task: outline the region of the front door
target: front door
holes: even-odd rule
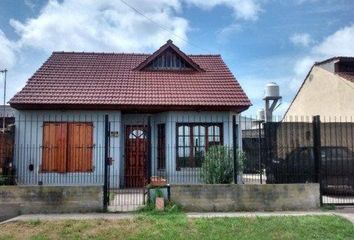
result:
[[[126,125],[125,146],[125,186],[128,188],[133,188],[144,187],[147,181],[146,176],[148,139],[147,138],[147,126],[143,125]]]

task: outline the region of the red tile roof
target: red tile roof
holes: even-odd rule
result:
[[[243,90],[219,55],[189,55],[187,56],[205,71],[156,71],[134,70],[151,55],[143,54],[89,53],[61,52],[54,52],[42,66],[28,81],[25,87],[10,100],[11,106],[15,108],[37,108],[45,106],[49,108],[56,106],[66,109],[73,105],[77,108],[104,107],[116,108],[137,109],[141,107],[161,107],[184,110],[190,107],[197,109],[213,109],[217,110],[226,109],[240,111],[247,109],[251,104]]]

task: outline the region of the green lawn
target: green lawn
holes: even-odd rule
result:
[[[125,220],[113,221],[103,220],[75,221],[17,222],[0,225],[0,239],[92,239],[199,239],[311,239],[354,239],[354,226],[348,221],[342,218],[333,216],[280,217],[235,218],[188,219],[184,214],[178,213],[174,214],[141,214],[133,220]]]

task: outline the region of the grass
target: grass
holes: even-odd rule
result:
[[[329,211],[337,209],[335,208],[337,207],[333,204],[325,204],[321,206],[321,210],[325,211]]]
[[[281,239],[354,239],[354,227],[350,222],[342,218],[334,216],[314,216],[292,217],[268,217],[246,218],[210,218],[192,219],[188,218],[182,213],[151,212],[153,213],[141,213],[136,218],[129,220],[111,220],[63,221],[49,221],[15,222],[1,225],[0,230],[0,239],[31,239],[35,240],[44,239],[171,239],[175,240],[180,239]]]
[[[138,210],[138,212],[142,214],[153,215],[160,215],[173,214],[182,213],[182,208],[171,201],[165,201],[165,206],[163,211],[156,210],[155,205],[156,204],[152,201],[148,201],[146,205]]]

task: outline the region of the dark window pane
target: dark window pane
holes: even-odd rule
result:
[[[158,169],[165,169],[165,141],[165,124],[158,124],[158,137],[157,135],[158,140],[158,144],[157,148],[158,152],[157,159],[158,157]]]

